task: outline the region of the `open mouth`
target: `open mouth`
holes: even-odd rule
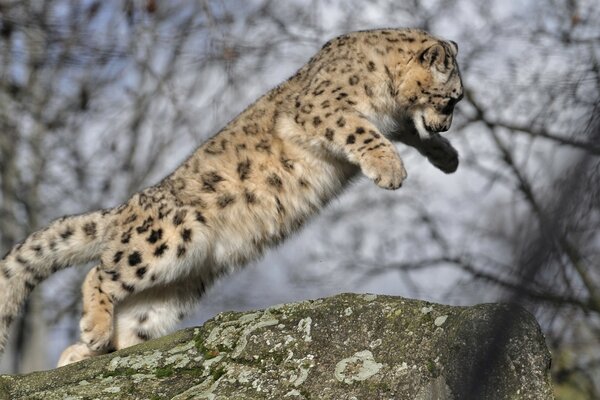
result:
[[[430,135],[433,131],[427,127],[424,117],[422,112],[416,112],[413,118],[413,122],[419,136],[422,140],[431,138],[430,137]]]
[[[423,122],[425,129],[429,132],[435,132],[439,133],[440,132],[444,132],[448,131],[449,127],[449,126],[445,124],[441,124],[433,126],[429,125],[426,124],[424,119],[423,117]]]
[[[430,125],[427,124],[424,117],[424,112],[420,111],[416,111],[412,118],[414,125],[421,139],[429,139],[432,133],[446,132],[450,127],[450,123],[445,123]]]

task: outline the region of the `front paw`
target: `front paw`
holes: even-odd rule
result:
[[[407,178],[407,173],[398,154],[394,152],[393,154],[385,153],[374,155],[365,160],[361,163],[361,167],[364,174],[376,183],[380,187],[385,189],[394,190],[400,188],[403,182]]]
[[[423,148],[422,152],[435,167],[448,174],[456,171],[459,164],[459,156],[457,151],[450,143],[450,142],[438,135],[434,136],[430,139],[423,141]]]

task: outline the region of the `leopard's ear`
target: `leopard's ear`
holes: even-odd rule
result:
[[[439,70],[443,70],[444,66],[444,61],[446,57],[446,52],[443,46],[439,43],[435,43],[423,51],[419,56],[419,60],[423,66],[430,68],[434,66]]]
[[[451,40],[447,42],[450,48],[451,52],[455,58],[458,52],[458,46],[456,42]]]

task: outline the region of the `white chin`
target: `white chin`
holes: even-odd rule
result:
[[[430,137],[430,133],[425,127],[423,120],[423,112],[419,111],[418,111],[413,114],[413,121],[415,128],[416,128],[420,138],[423,140],[431,138]]]

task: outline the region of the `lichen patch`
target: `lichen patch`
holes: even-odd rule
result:
[[[434,322],[435,326],[439,327],[443,325],[446,321],[448,317],[448,315],[443,315],[438,317],[434,320]]]
[[[373,294],[365,294],[364,296],[363,294],[363,299],[368,302],[371,302],[377,299],[377,295]]]
[[[355,381],[363,381],[378,373],[383,366],[383,364],[376,362],[370,350],[364,350],[354,354],[353,356],[343,359],[336,364],[334,375],[338,381],[349,384]]]
[[[311,333],[312,319],[311,317],[307,317],[305,318],[300,320],[297,327],[298,331],[302,333],[303,335],[303,340],[306,342],[311,342],[312,340]]]

